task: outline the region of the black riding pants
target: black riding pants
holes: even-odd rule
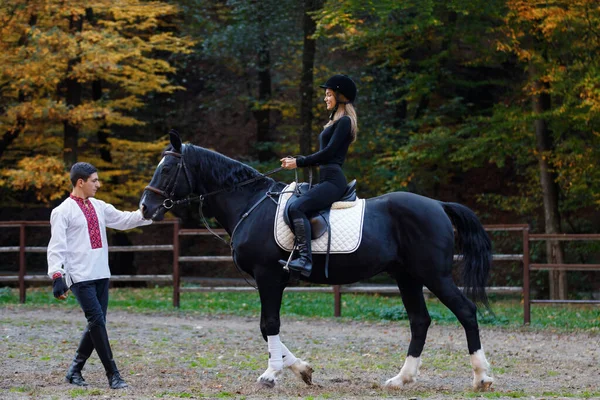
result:
[[[94,349],[95,349],[107,373],[113,373],[116,368],[113,359],[112,351],[109,343],[106,328],[106,318],[109,295],[109,279],[94,280],[75,283],[70,288],[77,299],[84,313],[88,323],[83,333],[77,352],[85,358],[89,357]]]
[[[339,200],[343,195],[347,186],[347,182],[340,165],[334,164],[328,164],[320,167],[320,180],[318,184],[291,204],[288,210],[291,219],[303,218],[308,223],[307,214],[325,209],[335,202]]]

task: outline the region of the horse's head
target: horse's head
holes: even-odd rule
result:
[[[145,218],[157,221],[162,220],[166,212],[174,206],[176,201],[184,198],[192,193],[193,189],[189,171],[186,165],[184,157],[184,147],[179,136],[175,131],[169,132],[171,145],[163,152],[163,157],[157,166],[151,181],[144,191],[140,203],[140,208]]]

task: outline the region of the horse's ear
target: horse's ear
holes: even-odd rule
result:
[[[181,152],[182,143],[179,135],[177,131],[176,131],[172,129],[169,132],[170,138],[170,142],[173,147],[176,151]]]

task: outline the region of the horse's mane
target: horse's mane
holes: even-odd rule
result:
[[[220,188],[232,187],[236,184],[255,177],[262,176],[260,172],[250,166],[219,153],[202,147],[191,144],[185,144],[181,152],[185,152],[186,162],[196,165],[199,165],[204,174],[208,175]]]

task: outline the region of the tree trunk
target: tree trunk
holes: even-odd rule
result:
[[[272,95],[271,86],[270,59],[270,51],[267,35],[261,35],[261,45],[258,54],[258,61],[257,65],[258,69],[259,88],[258,97],[259,109],[255,110],[254,114],[257,124],[257,138],[258,158],[260,162],[269,161],[275,156],[273,149],[273,142],[270,133],[270,110],[267,104],[270,100]]]
[[[77,162],[77,155],[79,132],[79,127],[69,121],[67,118],[64,122],[64,142],[63,157],[65,164],[68,168]],[[81,104],[82,90],[82,85],[77,79],[70,76],[74,66],[80,62],[80,57],[69,60],[67,67],[67,76],[64,82],[66,93],[65,97],[67,106],[70,109],[77,107]],[[69,28],[72,35],[82,31],[83,21],[83,15],[71,15]]]
[[[536,140],[536,145],[539,156],[540,179],[543,197],[545,233],[552,234],[561,233],[559,206],[559,190],[555,175],[552,171],[548,161],[548,157],[553,149],[553,141],[546,119],[540,118],[534,121]],[[540,94],[534,96],[532,100],[533,113],[538,115],[550,110],[551,105],[550,96],[547,92],[547,86],[537,79],[535,66],[530,62],[530,75],[533,80],[535,92]],[[550,294],[550,299],[567,299],[567,293],[566,270],[551,270],[549,282]],[[548,241],[547,242],[547,262],[555,264],[564,263],[564,252],[560,241]]]
[[[314,68],[316,49],[316,40],[311,37],[316,32],[316,24],[310,13],[319,10],[323,5],[323,0],[304,0],[303,30],[304,41],[303,45],[302,66],[300,88],[301,103],[300,106],[300,116],[302,127],[299,138],[300,154],[306,155],[312,153],[312,133],[313,113],[312,111],[314,91]],[[308,169],[303,171],[305,181],[308,181]]]
[[[259,48],[257,56],[258,81],[258,102],[253,112],[257,125],[257,140],[256,145],[259,162],[269,161],[275,157],[275,153],[273,150],[273,141],[271,135],[270,119],[271,115],[268,103],[271,99],[272,93],[271,87],[270,56],[270,44],[269,35],[263,26],[267,26],[265,7],[267,6],[262,2],[258,2],[256,10],[258,26],[262,31],[259,37]]]
[[[109,128],[104,122],[99,128],[97,134],[98,145],[98,149],[100,156],[102,160],[107,162],[112,163],[112,158],[110,150],[110,143],[108,142],[109,132]],[[102,96],[102,84],[100,80],[96,80],[92,82],[92,96],[94,101],[100,100]]]
[[[26,123],[22,117],[18,117],[14,128],[6,131],[0,140],[0,159],[3,154],[16,138],[18,137],[25,127]],[[20,99],[23,98],[22,94],[19,94],[19,101],[25,101]]]
[[[98,149],[99,154],[102,160],[112,164],[112,156],[110,150],[110,145],[108,141],[109,133],[109,129],[105,122],[99,128],[97,133]],[[92,99],[96,102],[102,98],[102,81],[98,79],[92,82]],[[97,22],[92,8],[86,8],[85,12],[86,14],[86,19],[91,26],[96,26]]]

